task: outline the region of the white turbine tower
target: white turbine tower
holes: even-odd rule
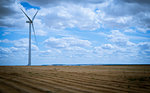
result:
[[[31,64],[31,27],[32,25],[32,29],[34,33],[35,41],[36,39],[36,37],[33,23],[34,20],[36,15],[37,15],[38,11],[36,12],[32,19],[32,21],[27,14],[20,8],[21,10],[25,15],[28,19],[29,20],[25,22],[28,23],[29,23],[29,45],[28,58],[28,66],[32,65]],[[37,42],[37,41],[36,40],[36,42]]]

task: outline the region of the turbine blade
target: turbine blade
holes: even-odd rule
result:
[[[32,21],[34,21],[36,14],[37,16],[38,11],[37,9],[37,11],[34,16],[33,15]]]
[[[34,33],[34,37],[37,45],[38,47],[38,41],[37,43],[36,35],[33,23],[32,24],[32,28]]]
[[[29,20],[31,23],[32,21],[24,11],[20,8],[21,10]]]

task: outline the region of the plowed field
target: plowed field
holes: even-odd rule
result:
[[[1,66],[0,69],[0,93],[104,93],[134,93],[150,93],[150,66],[146,65],[144,66],[140,65],[142,66]]]

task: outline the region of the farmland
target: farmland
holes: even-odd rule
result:
[[[138,65],[136,66],[132,65],[132,66],[128,65],[124,66],[118,66],[120,65],[116,66],[1,66],[0,69],[0,93],[128,93],[126,92],[135,93],[150,93],[150,66],[148,65]]]

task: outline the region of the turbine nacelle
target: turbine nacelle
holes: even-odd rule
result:
[[[26,21],[26,23],[34,23],[31,21]]]

